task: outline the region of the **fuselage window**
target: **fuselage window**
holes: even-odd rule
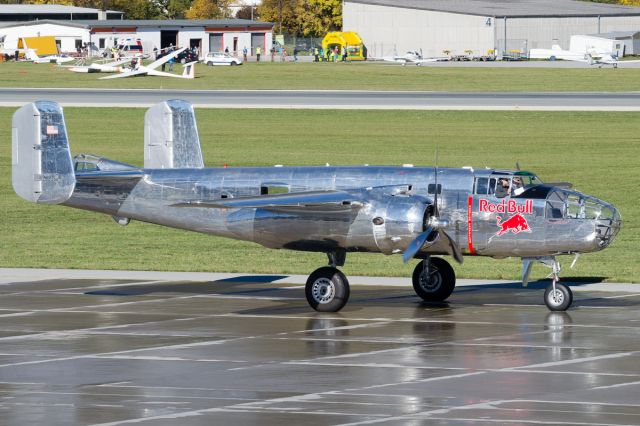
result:
[[[434,184],[429,184],[427,190],[428,188],[428,194],[435,194],[436,192],[436,185]],[[437,184],[437,193],[440,194],[441,194],[442,190],[442,186],[441,184]]]
[[[263,195],[271,195],[284,194],[289,193],[289,187],[287,186],[280,186],[276,185],[272,186],[271,185],[267,186],[261,186],[260,194]]]
[[[495,193],[496,178],[476,178],[475,190],[475,194],[484,195],[491,195]]]

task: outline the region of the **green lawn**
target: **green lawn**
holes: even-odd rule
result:
[[[639,276],[640,220],[634,206],[639,200],[640,113],[598,112],[359,111],[293,110],[226,110],[204,109],[197,112],[206,165],[214,167],[227,163],[231,166],[257,165],[398,164],[432,165],[436,146],[441,166],[463,166],[513,168],[516,161],[548,181],[572,181],[578,189],[613,203],[620,209],[624,220],[622,231],[613,245],[602,252],[582,256],[573,271],[568,269],[570,258],[564,258],[564,276],[604,278],[611,281],[638,282]],[[56,206],[34,205],[20,199],[13,193],[10,180],[10,148],[12,108],[0,108],[0,202],[2,217],[0,244],[0,267],[94,268],[150,270],[227,271],[306,274],[325,263],[325,255],[265,249],[257,245],[135,222],[121,228],[107,216]],[[66,108],[65,112],[73,153],[90,152],[138,165],[143,163],[143,109]],[[345,273],[386,276],[410,275],[413,265],[403,265],[400,256],[359,254],[348,256]],[[499,260],[467,257],[464,266],[456,266],[458,276],[517,279],[521,268],[517,259]],[[546,268],[535,267],[534,276],[540,278],[547,274]]]
[[[99,81],[100,74],[77,74],[55,65],[7,62],[0,64],[0,87],[146,88],[183,89],[337,89],[390,90],[451,91],[505,91],[509,92],[538,91],[640,91],[640,69],[591,68],[587,69],[551,68],[506,68],[488,67],[472,68],[399,66],[394,64],[374,63],[250,63],[237,67],[217,67],[197,66],[195,80],[152,77]],[[181,73],[181,66],[176,66],[175,72]]]

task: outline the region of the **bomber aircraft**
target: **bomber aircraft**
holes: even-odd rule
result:
[[[610,245],[621,228],[621,216],[614,206],[596,198],[570,189],[568,184],[543,184],[534,173],[518,170],[389,166],[205,168],[193,108],[187,101],[169,100],[149,108],[144,119],[144,168],[88,154],[71,157],[63,111],[55,102],[39,101],[25,105],[14,113],[12,123],[12,182],[16,194],[34,203],[57,204],[107,214],[122,226],[134,220],[254,242],[270,248],[322,252],[328,256],[328,265],[311,272],[305,287],[307,302],[317,311],[337,312],[348,302],[350,290],[347,278],[339,269],[350,252],[401,254],[405,262],[420,258],[413,274],[413,289],[424,301],[444,301],[453,292],[456,280],[453,268],[441,255],[450,255],[461,264],[464,256],[521,257],[523,264],[522,282],[526,287],[533,262],[540,262],[551,268],[551,282],[543,297],[549,310],[566,310],[573,301],[570,289],[559,282],[560,264],[555,257],[599,251]]]

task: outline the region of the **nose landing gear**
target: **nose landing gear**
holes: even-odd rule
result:
[[[524,288],[528,285],[528,280],[532,265],[532,262],[537,261],[552,269],[552,273],[547,277],[552,279],[552,283],[545,289],[544,298],[544,302],[550,311],[565,311],[571,306],[573,299],[573,295],[571,289],[567,286],[559,283],[559,274],[561,270],[559,262],[552,256],[548,257],[528,258],[523,258],[523,275],[522,280]]]

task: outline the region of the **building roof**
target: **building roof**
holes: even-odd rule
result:
[[[640,15],[640,7],[633,7],[573,0],[344,0],[345,2],[424,10],[493,17],[572,17],[619,16]]]
[[[5,14],[80,14],[99,13],[100,9],[87,8],[81,7],[50,4],[28,4],[24,5],[20,4],[2,4],[0,7],[0,15]],[[107,10],[106,13],[123,13],[123,12],[112,10]]]
[[[229,27],[233,28],[240,27],[254,27],[258,26],[262,27],[269,26],[273,27],[275,23],[255,21],[242,19],[223,19],[219,20],[78,20],[73,22],[80,23],[89,27],[106,27],[121,26],[150,27],[156,27],[160,26],[167,27],[199,27],[206,26]]]
[[[639,33],[639,31],[615,31],[611,32],[594,34],[588,34],[588,36],[593,37],[603,38],[610,39],[633,38],[635,35]]]
[[[89,29],[98,28],[125,27],[174,27],[226,27],[231,28],[258,27],[262,28],[267,27],[273,27],[275,23],[254,21],[241,19],[203,20],[77,20],[69,21],[51,20],[47,19],[24,22],[10,22],[4,23],[0,22],[0,28],[50,24]]]

